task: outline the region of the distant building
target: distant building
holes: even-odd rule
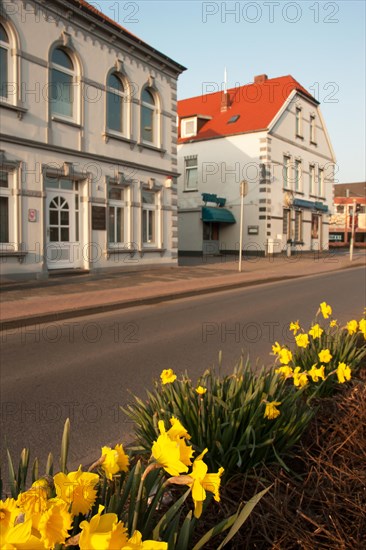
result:
[[[329,238],[329,246],[336,247],[349,246],[351,240],[352,228],[354,222],[354,247],[366,247],[366,182],[359,182],[357,183],[346,183],[334,185],[334,203],[333,214],[330,219]],[[355,211],[355,217],[353,223],[353,217]]]
[[[1,4],[0,25],[1,80],[0,86],[1,143],[0,148],[0,252],[1,274],[22,277],[47,277],[49,272],[63,269],[100,270],[173,264],[177,263],[177,199],[176,184],[177,166],[176,93],[178,76],[185,68],[138,38],[83,0],[26,0],[13,0]]]
[[[279,253],[289,246],[294,250],[316,250],[328,248],[328,219],[332,202],[335,156],[317,100],[291,76],[269,79],[266,74],[255,77],[252,84],[178,101],[179,130],[178,149],[178,200],[179,254],[193,254],[239,252],[240,182],[245,179],[248,184],[244,204],[243,250],[248,253]]]

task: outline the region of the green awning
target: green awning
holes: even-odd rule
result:
[[[205,222],[231,223],[237,223],[231,211],[224,208],[216,207],[208,207],[204,206],[202,209],[202,221]]]

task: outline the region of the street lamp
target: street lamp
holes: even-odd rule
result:
[[[241,208],[240,223],[239,256],[239,272],[243,271],[242,270],[242,256],[243,236],[243,225],[244,203],[244,198],[246,195],[248,191],[248,184],[246,180],[242,180],[240,183]]]

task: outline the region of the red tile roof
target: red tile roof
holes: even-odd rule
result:
[[[227,111],[221,112],[222,91],[178,101],[178,110],[179,122],[183,118],[200,115],[212,117],[209,121],[204,124],[195,136],[184,138],[179,138],[178,143],[208,139],[224,136],[253,132],[267,129],[270,123],[281,108],[291,92],[295,89],[315,103],[318,103],[312,95],[296,81],[291,75],[270,79],[263,82],[250,84],[228,90],[230,101],[230,106]],[[235,115],[240,115],[236,122],[227,123]]]

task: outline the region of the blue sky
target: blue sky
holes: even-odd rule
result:
[[[365,108],[365,1],[310,1],[302,0],[295,2],[283,0],[243,1],[157,0],[129,0],[121,1],[97,0],[89,2],[155,48],[187,67],[178,82],[178,99],[201,95],[206,86],[221,88],[226,67],[229,88],[253,81],[254,75],[265,73],[271,78],[291,74],[319,100],[337,159],[338,171],[336,177],[340,183],[344,182],[365,181],[365,128],[366,113]]]

